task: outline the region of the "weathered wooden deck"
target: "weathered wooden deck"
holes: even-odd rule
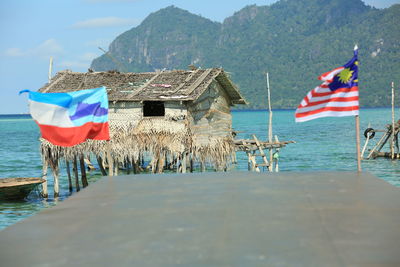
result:
[[[359,174],[350,172],[282,173],[277,174],[239,172],[235,173],[220,173],[149,175],[106,177],[54,207],[45,210],[0,232],[0,266],[235,266],[400,266],[400,189],[392,186],[368,173]]]

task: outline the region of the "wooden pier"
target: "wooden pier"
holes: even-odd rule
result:
[[[245,152],[248,158],[248,170],[253,171],[260,172],[262,168],[267,168],[268,171],[273,172],[279,172],[279,153],[280,149],[284,147],[288,144],[295,143],[294,141],[280,141],[276,135],[274,142],[266,141],[260,141],[257,136],[253,134],[253,139],[235,139],[234,142],[236,147],[236,151],[241,151]],[[261,163],[257,162],[257,157],[261,157]],[[269,150],[268,156],[264,150]]]
[[[0,231],[0,257],[2,266],[195,266],[387,266],[400,266],[400,189],[367,173],[346,172],[280,173],[262,173],[248,172],[226,173],[210,173],[105,177],[59,204]]]
[[[400,128],[400,120],[395,123],[386,125],[386,129],[374,129],[369,127],[364,131],[364,135],[366,139],[362,153],[364,155],[365,152],[371,139],[375,138],[376,134],[382,133],[382,135],[371,149],[369,149],[366,159],[374,159],[378,157],[382,157],[394,159],[399,159],[399,143],[398,136]],[[388,147],[388,151],[381,151]]]
[[[392,110],[391,123],[386,125],[385,129],[377,129],[371,128],[370,123],[368,127],[364,132],[364,135],[366,139],[364,146],[361,153],[362,158],[368,147],[369,141],[375,137],[376,133],[382,132],[383,134],[373,147],[374,148],[370,149],[368,155],[365,159],[374,159],[378,157],[382,157],[394,159],[400,159],[400,155],[399,142],[398,137],[400,129],[400,120],[395,121],[395,89],[394,82],[391,83],[392,98],[391,96],[392,101],[391,102]],[[387,143],[390,151],[382,151]]]

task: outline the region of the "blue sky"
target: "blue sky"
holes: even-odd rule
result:
[[[151,13],[168,6],[173,5],[210,19],[221,22],[226,18],[247,5],[255,4],[260,5],[268,5],[277,1],[275,0],[150,0],[18,0],[0,0],[0,34],[2,38],[0,45],[0,114],[15,114],[28,112],[26,96],[18,96],[18,92],[24,89],[37,90],[47,82],[49,61],[51,55],[54,59],[53,76],[58,70],[68,69],[85,72],[94,58],[99,56],[103,53],[98,49],[99,46],[107,50],[109,43],[120,34],[140,24],[141,21]],[[384,8],[396,3],[400,3],[400,0],[365,0],[366,4],[380,8]]]

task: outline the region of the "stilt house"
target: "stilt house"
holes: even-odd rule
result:
[[[245,100],[223,69],[217,68],[208,69],[164,71],[145,73],[93,72],[81,73],[66,71],[58,72],[51,81],[38,91],[43,92],[65,92],[99,87],[103,85],[107,88],[109,103],[110,142],[89,140],[82,144],[72,147],[65,148],[52,145],[45,140],[41,140],[42,154],[45,160],[64,158],[68,160],[85,155],[93,154],[102,159],[105,164],[117,166],[125,166],[124,164],[140,165],[144,158],[150,159],[149,167],[154,172],[161,172],[166,168],[178,168],[185,173],[187,164],[199,163],[204,168],[205,164],[210,164],[216,169],[224,169],[230,162],[235,151],[232,134],[232,124],[231,107],[236,104],[245,104]]]

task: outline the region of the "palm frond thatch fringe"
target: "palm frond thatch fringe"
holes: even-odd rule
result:
[[[152,164],[155,165],[162,157],[162,161],[166,155],[171,163],[173,159],[179,158],[183,153],[187,153],[193,160],[212,165],[217,170],[223,169],[230,165],[235,151],[233,140],[231,137],[223,137],[209,136],[207,144],[196,142],[197,138],[190,130],[187,120],[182,121],[166,120],[163,118],[144,118],[135,124],[126,122],[122,123],[115,121],[110,121],[110,135],[111,139],[109,142],[105,141],[89,140],[81,144],[71,147],[62,147],[51,144],[47,140],[41,139],[41,153],[46,161],[63,159],[72,160],[82,154],[86,156],[93,154],[106,159],[107,153],[110,153],[111,157],[119,163],[122,164],[127,161],[134,160],[136,161],[146,153],[152,158]]]

